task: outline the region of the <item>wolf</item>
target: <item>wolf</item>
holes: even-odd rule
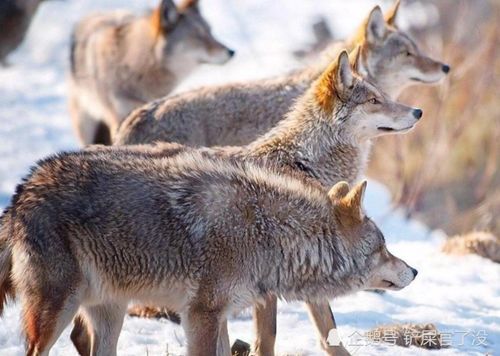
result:
[[[134,111],[122,124],[114,140],[115,144],[138,144],[162,141],[177,142],[194,146],[239,145],[247,144],[274,126],[289,111],[295,100],[303,94],[326,68],[338,55],[343,47],[350,51],[361,45],[358,71],[394,99],[402,90],[412,84],[437,82],[449,72],[450,67],[442,62],[429,58],[407,34],[396,27],[396,20],[399,7],[399,1],[386,15],[385,19],[380,7],[374,7],[365,21],[353,37],[344,43],[335,43],[326,49],[317,64],[289,74],[275,78],[242,83],[236,83],[204,88],[157,100]]]
[[[38,7],[43,0],[2,0],[0,3],[0,27],[3,31],[0,31],[0,64],[5,66],[8,65],[7,60],[7,56],[19,46],[23,41],[31,23],[31,21],[38,8]]]
[[[286,173],[298,174],[328,187],[340,181],[356,182],[365,169],[370,151],[372,139],[383,135],[405,133],[412,129],[422,116],[422,111],[392,101],[389,97],[359,75],[354,69],[359,52],[355,50],[350,58],[344,50],[297,102],[286,118],[266,134],[245,146],[223,146],[207,148],[196,148],[176,143],[158,143],[154,145],[136,145],[114,146],[107,148],[100,146],[92,147],[88,150],[108,150],[120,152],[131,157],[170,157],[184,152],[197,151],[204,155],[226,159],[233,159],[264,164],[271,163]],[[257,325],[257,340],[254,348],[258,355],[274,355],[276,297],[270,295],[266,302],[258,305],[255,310],[255,318]],[[321,347],[330,354],[337,354],[345,351],[342,346],[332,346],[327,343],[328,332],[336,325],[327,300],[322,302],[309,303],[308,307],[321,337]],[[72,334],[73,341],[82,355],[88,355],[88,339],[84,334],[82,322],[77,319],[75,328]]]
[[[71,40],[70,110],[74,125],[81,143],[85,145],[95,143],[110,144],[113,135],[120,123],[133,109],[170,92],[201,63],[224,64],[234,55],[234,51],[228,48],[213,37],[209,26],[199,11],[198,0],[185,0],[177,8],[172,0],[162,0],[160,4],[150,15],[137,17],[127,12],[119,12],[91,15],[77,24]]]
[[[170,309],[180,313],[187,338],[187,351],[189,356],[230,355],[226,315],[257,303],[270,294],[293,300],[314,301],[325,296],[333,297],[368,288],[403,289],[415,279],[417,271],[387,250],[382,232],[363,212],[362,205],[366,181],[351,189],[344,181],[328,190],[316,183],[276,171],[270,166],[207,157],[199,152],[187,152],[170,157],[154,158],[136,157],[111,150],[59,154],[39,162],[16,192],[11,204],[1,217],[0,240],[8,242],[8,248],[0,256],[0,292],[13,285],[22,304],[28,355],[47,355],[65,327],[79,309],[91,331],[91,354],[96,355],[116,355],[116,347],[128,302],[132,300],[167,304]]]

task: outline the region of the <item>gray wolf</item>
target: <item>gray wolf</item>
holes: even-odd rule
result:
[[[0,240],[8,242],[0,257],[0,292],[13,285],[22,306],[28,355],[47,355],[62,331],[79,310],[91,332],[91,354],[96,355],[114,355],[127,304],[130,300],[167,304],[168,308],[181,314],[189,356],[230,355],[227,331],[227,315],[274,295],[291,300],[315,301],[326,296],[332,297],[368,288],[402,289],[413,281],[418,272],[388,251],[381,230],[363,213],[362,204],[366,181],[351,189],[343,181],[329,190],[311,181],[277,172],[271,167],[206,157],[199,152],[182,153],[169,158],[145,158],[110,150],[60,154],[40,162],[17,190],[11,204],[1,217]]]
[[[203,63],[224,64],[233,56],[234,52],[215,39],[212,35],[209,26],[199,11],[198,1],[185,0],[177,8],[171,0],[162,0],[159,6],[148,16],[136,16],[127,12],[115,12],[92,15],[79,22],[74,30],[71,47],[70,104],[71,114],[76,131],[82,144],[98,143],[109,144],[118,126],[130,111],[154,99],[166,95],[171,91],[198,66]]]
[[[438,82],[449,70],[449,66],[429,58],[407,34],[396,27],[395,22],[399,2],[395,7],[386,15],[386,19],[378,6],[373,9],[364,23],[351,39],[343,43],[336,43],[328,47],[316,64],[290,74],[274,78],[243,83],[235,83],[211,87],[206,87],[174,96],[157,100],[136,110],[122,123],[114,140],[114,144],[141,144],[161,141],[174,142],[195,146],[236,145],[248,144],[259,135],[265,133],[282,119],[291,108],[293,104],[312,84],[345,47],[350,52],[360,46],[357,70],[380,89],[394,99],[407,85]]]
[[[381,135],[405,133],[412,129],[419,120],[422,114],[421,110],[408,107],[395,102],[353,70],[350,61],[356,63],[358,50],[349,58],[347,52],[343,51],[340,55],[311,86],[282,121],[274,128],[248,145],[235,147],[228,146],[207,148],[195,148],[175,143],[161,143],[149,145],[113,146],[109,148],[98,146],[88,149],[119,151],[130,156],[159,157],[172,156],[183,152],[196,151],[211,156],[263,163],[270,162],[285,172],[294,172],[329,187],[343,179],[351,183],[358,181],[366,166],[373,139]],[[276,298],[271,295],[266,302],[258,305],[256,309],[255,318],[258,326],[256,350],[259,355],[272,355],[274,350]],[[328,303],[325,299],[322,304],[318,302],[308,305],[313,320],[321,336],[322,347],[330,353],[339,352],[338,348],[329,346],[326,341],[329,330],[336,326]],[[80,351],[85,349],[77,323],[77,327],[73,335],[73,340]]]

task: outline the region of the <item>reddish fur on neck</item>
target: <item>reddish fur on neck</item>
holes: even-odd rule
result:
[[[329,66],[316,82],[314,95],[317,103],[322,110],[330,114],[333,110],[334,106],[337,96],[335,85],[335,78],[338,65],[337,61],[330,64]]]

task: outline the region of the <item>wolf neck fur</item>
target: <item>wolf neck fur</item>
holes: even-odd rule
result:
[[[163,95],[162,93],[170,91],[178,84],[180,77],[189,73],[184,66],[186,73],[169,69],[166,64],[161,61],[162,56],[158,53],[159,41],[167,41],[164,37],[149,32],[147,28],[150,24],[147,18],[142,18],[125,24],[121,31],[123,31],[122,41],[125,43],[122,47],[123,51],[121,61],[126,70],[131,77],[130,83],[150,83],[155,84],[144,86],[148,88],[154,88],[153,93],[149,93],[143,98],[137,98],[146,102]],[[140,35],[145,33],[149,36]]]
[[[248,157],[265,157],[278,161],[282,165],[302,170],[308,175],[319,180],[324,185],[329,187],[339,181],[346,180],[350,183],[355,182],[366,166],[371,145],[370,139],[362,141],[355,139],[353,135],[345,130],[343,121],[350,118],[342,118],[342,105],[332,114],[326,114],[312,102],[310,91],[281,122],[271,131],[247,146]]]
[[[273,261],[274,273],[267,273],[259,279],[264,291],[274,292],[282,298],[291,300],[296,299],[313,301],[326,295],[333,298],[361,288],[363,284],[363,274],[364,259],[357,246],[362,241],[351,241],[344,236],[333,219],[322,216],[314,218],[314,226],[302,226],[289,234],[279,238],[281,257]],[[359,279],[352,279],[353,275],[359,276]],[[289,236],[298,236],[293,239]]]

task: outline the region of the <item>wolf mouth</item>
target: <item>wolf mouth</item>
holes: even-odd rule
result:
[[[394,132],[405,131],[410,129],[413,128],[413,125],[407,127],[406,128],[398,129],[397,129],[389,127],[377,127],[377,129],[382,131],[389,132]]]
[[[395,287],[396,285],[394,283],[387,280],[382,280],[388,284],[388,287]]]
[[[436,82],[439,80],[424,80],[419,78],[413,77],[411,77],[410,80],[420,82],[426,84],[431,84]]]
[[[383,280],[383,282],[387,283],[387,287],[385,288],[388,288],[398,290],[404,288],[400,286],[399,286],[392,282],[388,280]]]

